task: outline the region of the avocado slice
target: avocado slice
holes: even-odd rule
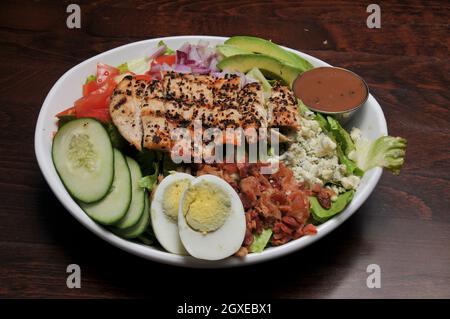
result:
[[[266,76],[273,79],[274,78],[279,79],[287,85],[291,86],[293,82],[300,73],[302,73],[302,70],[293,67],[267,55],[259,54],[240,54],[231,56],[220,61],[217,65],[221,70],[238,71],[244,73],[246,73],[252,69],[257,68]]]
[[[352,199],[355,191],[351,190],[346,192],[339,195],[336,201],[332,202],[330,209],[326,209],[322,207],[316,197],[309,197],[312,215],[315,220],[321,223],[326,221],[343,210]]]
[[[313,66],[310,62],[306,60],[294,53],[286,50],[274,43],[270,41],[261,38],[249,36],[234,36],[224,42],[226,45],[230,45],[247,51],[264,54],[280,60],[297,68],[302,71],[306,71],[313,68]]]
[[[223,56],[228,57],[235,55],[242,54],[252,54],[252,52],[232,45],[217,45],[216,48]]]

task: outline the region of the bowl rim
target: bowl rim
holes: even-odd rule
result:
[[[355,197],[343,212],[323,224],[319,225],[317,234],[305,236],[277,247],[271,247],[260,253],[250,254],[244,258],[232,257],[217,261],[209,261],[196,259],[192,257],[172,254],[153,247],[124,239],[117,236],[102,226],[96,223],[85,214],[63,186],[55,170],[50,154],[45,151],[43,133],[44,131],[50,139],[50,134],[45,128],[46,110],[66,78],[70,76],[72,72],[81,67],[105,56],[116,53],[126,47],[145,43],[152,44],[162,41],[176,40],[187,41],[210,40],[214,42],[225,41],[229,37],[201,35],[190,35],[186,36],[177,36],[163,37],[143,40],[126,44],[101,53],[81,62],[64,73],[55,83],[47,95],[40,110],[35,129],[34,142],[36,158],[40,169],[46,181],[54,194],[73,217],[92,232],[107,242],[123,250],[140,257],[165,264],[176,266],[192,268],[222,268],[247,266],[281,257],[303,248],[315,242],[330,233],[357,211],[370,195],[381,177],[382,169],[377,167],[372,169],[370,178],[366,181],[366,187],[358,192]],[[372,104],[380,122],[380,130],[382,135],[387,135],[387,124],[381,107],[374,97],[369,93],[368,101]],[[299,51],[286,47],[282,47],[307,59],[317,66],[332,66],[324,61]]]

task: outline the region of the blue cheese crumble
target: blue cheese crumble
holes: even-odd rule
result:
[[[310,117],[299,117],[300,128],[293,137],[293,142],[285,153],[280,156],[280,160],[283,160],[287,166],[291,168],[295,177],[299,182],[303,182],[312,187],[315,184],[323,185],[326,184],[331,184],[330,188],[337,194],[345,192],[347,190],[356,189],[361,179],[357,176],[347,174],[346,166],[339,163],[336,147],[336,143],[325,133],[322,130],[318,122]],[[357,135],[356,130],[354,135]]]

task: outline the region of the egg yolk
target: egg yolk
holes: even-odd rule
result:
[[[176,182],[168,186],[165,191],[164,194],[162,206],[165,214],[174,221],[178,221],[178,209],[180,200],[183,193],[191,182],[187,179],[183,179]]]
[[[205,234],[219,229],[225,222],[230,213],[231,207],[231,202],[227,193],[221,188],[214,184],[207,182],[201,182],[188,188],[185,195],[183,203],[183,214],[186,220],[186,223],[193,229]]]

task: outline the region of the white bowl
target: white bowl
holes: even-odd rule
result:
[[[57,81],[48,94],[40,111],[35,132],[35,150],[39,166],[52,191],[68,211],[82,224],[101,238],[121,249],[141,257],[158,262],[179,266],[201,268],[217,268],[243,266],[257,263],[273,259],[291,253],[309,245],[331,232],[357,211],[371,193],[378,182],[382,172],[382,168],[375,168],[367,172],[364,176],[353,200],[343,212],[325,223],[317,227],[317,234],[300,238],[278,247],[271,247],[260,253],[250,254],[244,258],[232,257],[219,261],[205,261],[186,256],[181,256],[169,253],[157,248],[122,239],[95,222],[87,216],[67,192],[56,172],[51,156],[52,134],[57,130],[55,114],[72,105],[82,94],[82,84],[87,76],[95,72],[97,61],[113,65],[118,65],[128,60],[146,56],[157,44],[160,40],[164,40],[170,48],[178,48],[185,42],[195,43],[201,39],[206,40],[212,45],[221,43],[228,38],[209,36],[175,36],[141,41],[122,46],[108,51],[91,58],[79,64],[68,71]],[[387,129],[385,117],[379,104],[371,94],[366,104],[351,121],[350,125],[358,127],[362,130],[363,135],[369,138],[376,138],[383,135],[387,135]],[[329,64],[306,54],[287,48],[308,60],[315,66],[328,66]]]

